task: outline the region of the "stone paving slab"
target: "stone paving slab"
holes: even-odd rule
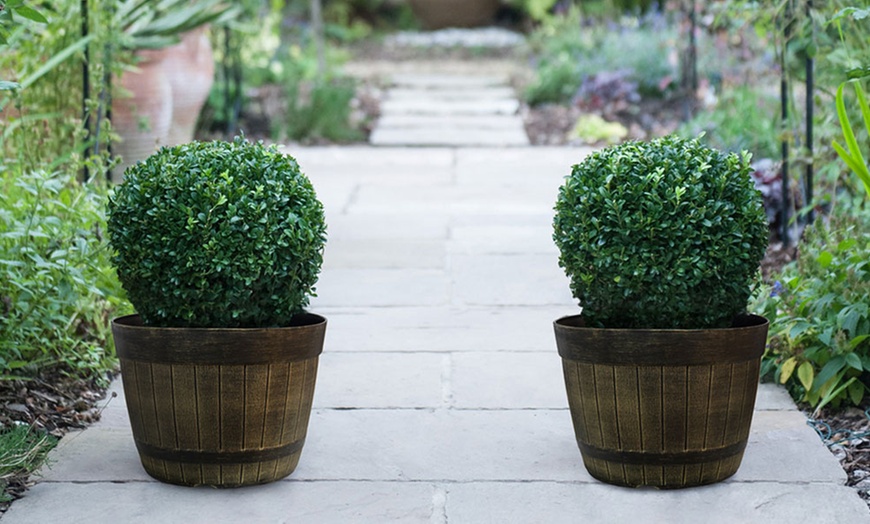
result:
[[[365,146],[290,147],[284,146],[282,150],[293,155],[298,161],[304,170],[307,166],[315,165],[333,168],[337,173],[350,172],[360,168],[371,169],[407,171],[401,168],[413,168],[418,171],[421,167],[441,169],[449,169],[455,164],[456,152],[451,148],[428,148],[424,149],[396,148],[387,150]]]
[[[451,354],[450,388],[453,406],[459,409],[567,409],[567,398],[562,378],[562,363],[557,354],[538,352],[477,351]]]
[[[488,255],[452,255],[451,260],[452,272],[454,276],[454,286],[453,297],[454,303],[473,306],[490,305],[528,305],[532,306],[565,305],[567,310],[574,302],[569,286],[569,279],[558,265],[558,258],[547,254],[540,255],[530,254]]]
[[[393,86],[410,87],[421,89],[434,88],[471,88],[494,87],[503,86],[508,83],[508,77],[504,75],[489,75],[485,74],[471,75],[466,74],[462,75],[440,74],[412,74],[403,73],[399,74],[391,75],[391,82]]]
[[[861,501],[852,495],[846,487],[820,484],[730,483],[679,491],[632,490],[595,484],[533,482],[529,483],[473,483],[452,485],[448,488],[446,510],[451,522],[485,524],[518,523],[563,524],[589,523],[602,524],[648,523],[655,524],[754,524],[779,523],[802,524],[839,523],[861,524],[870,522],[870,515]],[[833,499],[844,503],[826,503]]]
[[[448,146],[465,147],[498,146],[528,146],[529,142],[522,120],[518,115],[521,105],[505,77],[476,77],[443,75],[418,75],[395,78],[380,104],[381,116],[371,134],[369,143],[379,146]]]
[[[449,393],[449,382],[445,380],[451,372],[450,354],[420,353],[387,353],[361,352],[347,353],[325,352],[321,357],[319,365],[324,372],[319,373],[314,400],[315,408],[336,408],[340,409],[361,408],[387,409],[392,408],[437,408],[446,407]]]
[[[32,489],[33,497],[18,501],[2,520],[12,524],[55,522],[67,524],[116,524],[121,514],[125,524],[181,523],[210,524],[225,520],[243,506],[245,523],[301,523],[326,524],[399,522],[404,523],[450,523],[502,524],[507,522],[569,524],[584,522],[600,524],[623,524],[627,522],[687,524],[761,524],[773,522],[796,524],[840,523],[859,524],[870,522],[866,509],[858,497],[850,497],[850,488],[819,484],[729,483],[681,491],[630,490],[597,484],[554,482],[482,482],[462,483],[325,481],[320,483],[284,481],[264,486],[234,490],[190,489],[151,483],[97,484],[41,484]],[[819,500],[809,512],[807,500]],[[95,497],[105,500],[102,504],[93,504]],[[844,501],[828,505],[828,500]]]
[[[550,337],[546,344],[548,351],[556,351],[554,335],[552,324],[554,320],[579,311],[573,300],[571,305],[539,306],[504,306],[492,307],[442,306],[392,307],[376,308],[341,306],[329,306],[319,307],[314,310],[330,318],[330,327],[341,325],[341,329],[366,329],[391,331],[395,329],[421,329],[438,330],[447,333],[454,329],[469,328],[488,330],[494,334],[506,326],[515,327],[517,332],[536,331],[544,332]]]
[[[443,500],[437,508],[434,502],[443,499],[442,491],[424,483],[294,482],[284,481],[262,486],[229,490],[216,490],[208,488],[187,488],[160,484],[155,482],[114,484],[42,484],[32,489],[31,496],[20,501],[3,517],[4,524],[31,524],[46,523],[71,524],[209,524],[229,522],[236,523],[340,524],[344,523],[377,524],[392,522],[401,523],[429,523],[435,511],[443,512]]]
[[[519,471],[526,480],[592,481],[581,464],[567,410],[415,410],[354,410],[346,411],[318,410],[313,413],[305,450],[294,478],[301,480],[388,480],[433,481],[516,480]],[[341,434],[354,436],[345,439]]]
[[[553,260],[558,260],[558,250],[551,237],[545,234],[541,227],[529,226],[485,225],[470,225],[466,226],[458,226],[451,228],[451,237],[447,247],[449,253],[469,255],[540,254],[546,254]]]
[[[516,115],[521,107],[518,101],[509,99],[497,100],[468,101],[464,100],[444,100],[417,98],[403,98],[401,99],[386,99],[381,104],[381,110],[385,114],[412,114],[435,115]]]
[[[449,302],[449,292],[450,284],[445,274],[440,271],[423,269],[413,270],[379,269],[333,269],[323,274],[316,286],[318,295],[311,300],[312,311],[322,306],[369,306],[380,307],[403,306],[435,306],[444,305]]]
[[[422,118],[419,122],[410,127],[406,126],[396,127],[378,126],[372,133],[370,140],[372,144],[380,146],[392,146],[396,145],[411,146],[455,146],[459,147],[482,146],[528,146],[528,139],[521,125],[512,125],[494,130],[485,126],[454,125],[446,126],[429,125],[426,118]]]
[[[418,128],[423,127],[435,129],[444,129],[463,128],[472,129],[489,133],[504,129],[509,129],[513,131],[523,131],[523,122],[513,116],[497,115],[481,116],[459,115],[422,115],[392,114],[382,116],[378,123],[380,128],[396,129],[401,128]]]
[[[553,200],[549,208],[552,209],[559,187],[571,172],[571,167],[578,163],[593,150],[587,147],[569,148],[536,148],[484,149],[475,148],[457,149],[456,168],[456,180],[458,186],[511,187],[547,187],[552,189]]]
[[[491,329],[468,327],[456,327],[448,331],[431,327],[407,327],[379,328],[375,331],[371,326],[362,328],[346,327],[342,319],[330,318],[330,331],[327,335],[328,346],[336,351],[355,352],[468,352],[486,350],[511,351],[535,351],[551,353],[555,352],[555,344],[551,327],[547,325],[535,327],[527,332],[513,333],[505,328],[511,324],[503,324],[497,328],[501,332],[495,332]]]
[[[492,57],[484,61],[478,60],[452,60],[446,61],[442,58],[403,60],[355,60],[343,65],[342,69],[345,73],[360,78],[375,78],[385,82],[391,80],[396,83],[402,83],[405,78],[409,82],[420,81],[430,83],[425,77],[441,77],[448,76],[456,78],[459,83],[463,77],[471,77],[476,81],[481,75],[492,79],[496,84],[506,82],[512,75],[523,75],[528,76],[530,72],[525,64],[519,63],[514,59],[501,59]]]
[[[489,101],[494,100],[516,100],[516,94],[514,90],[507,86],[468,87],[426,86],[414,87],[416,88],[402,87],[394,87],[389,90],[389,100],[418,99],[424,96],[427,100],[440,101],[460,101],[464,102],[470,100],[474,101],[481,100]]]
[[[445,481],[572,481],[595,482],[584,469],[574,438],[568,410],[564,409],[314,409],[299,467],[292,477],[296,480]],[[824,482],[840,485],[845,481],[845,474],[797,412],[756,411],[742,468],[727,482],[772,482],[791,483]],[[50,456],[53,466],[42,473],[48,482],[113,482],[148,481],[149,477],[140,466],[130,430],[97,427],[69,436]],[[787,469],[781,468],[782,456],[790,457]]]
[[[444,269],[446,262],[446,247],[444,241],[429,239],[351,239],[346,237],[342,240],[330,239],[325,250],[323,269],[327,270],[343,268],[375,268]]]
[[[328,241],[328,250],[332,243],[341,241],[390,240],[394,241],[411,240],[415,241],[432,240],[446,241],[449,235],[450,225],[450,218],[442,215],[419,216],[412,222],[404,220],[395,220],[394,216],[386,210],[380,214],[371,213],[364,216],[355,216],[351,217],[341,214],[330,217],[327,227]]]
[[[558,190],[546,185],[529,187],[526,191],[519,193],[515,189],[503,187],[470,187],[466,189],[453,186],[435,186],[422,191],[416,188],[389,186],[365,185],[357,191],[352,202],[346,208],[346,212],[355,214],[382,213],[387,209],[396,215],[438,214],[452,216],[471,215],[476,218],[491,215],[541,215],[552,221],[552,208],[556,201]]]

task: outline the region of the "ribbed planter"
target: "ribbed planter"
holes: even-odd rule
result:
[[[168,483],[195,486],[233,487],[266,483],[280,479],[292,473],[298,464],[310,416],[319,356],[322,350],[327,320],[317,315],[305,314],[296,317],[298,321],[292,327],[257,329],[164,328],[143,326],[137,314],[116,319],[112,325],[134,439],[144,468],[152,477]]]
[[[577,441],[586,468],[592,476],[607,483],[633,487],[681,488],[714,483],[732,476],[739,468],[748,439],[758,385],[760,360],[766,344],[768,321],[761,316],[749,316],[737,320],[734,327],[723,329],[689,330],[595,329],[585,327],[579,315],[559,319],[554,323],[559,354],[562,358],[567,394]]]
[[[408,0],[415,15],[426,29],[438,29],[450,27],[475,27],[491,23],[500,5],[500,0]]]

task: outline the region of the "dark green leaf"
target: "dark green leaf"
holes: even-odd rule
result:
[[[34,9],[26,5],[22,5],[15,8],[14,13],[22,17],[38,23],[48,23],[48,20],[44,16]]]
[[[857,354],[853,353],[848,353],[845,357],[846,363],[853,368],[859,371],[863,371],[863,365],[860,358]]]

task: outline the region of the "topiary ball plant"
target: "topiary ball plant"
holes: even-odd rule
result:
[[[286,326],[307,306],[319,273],[326,236],[323,208],[311,184],[294,159],[264,145],[237,138],[232,142],[190,143],[161,150],[125,171],[125,182],[116,188],[108,203],[108,229],[119,279],[145,325],[168,327],[265,327]]]
[[[669,329],[699,329],[729,327],[734,317],[744,313],[759,273],[759,265],[768,244],[768,226],[761,198],[751,179],[748,155],[726,154],[703,145],[698,139],[689,140],[671,136],[645,142],[628,142],[593,153],[573,168],[561,189],[555,209],[554,239],[561,253],[560,264],[570,279],[572,292],[579,301],[588,327]]]

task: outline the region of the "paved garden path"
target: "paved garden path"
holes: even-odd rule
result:
[[[519,112],[519,103],[506,75],[465,75],[404,73],[392,76],[381,107],[382,114],[370,138],[371,144],[382,146],[528,146],[529,142]]]
[[[397,148],[347,147],[291,150],[312,179],[326,208],[330,232],[323,273],[312,309],[330,319],[309,431],[299,468],[289,479],[263,486],[231,490],[177,487],[158,483],[145,474],[138,461],[122,397],[110,401],[99,424],[63,439],[41,479],[2,519],[3,524],[74,523],[90,524],[353,523],[497,524],[516,523],[671,523],[857,524],[870,522],[870,512],[852,489],[844,486],[845,474],[780,388],[762,385],[744,465],[734,477],[719,485],[679,491],[632,490],[603,485],[586,474],[574,438],[552,331],[552,320],[577,311],[550,237],[553,204],[563,175],[589,151],[573,148]]]

